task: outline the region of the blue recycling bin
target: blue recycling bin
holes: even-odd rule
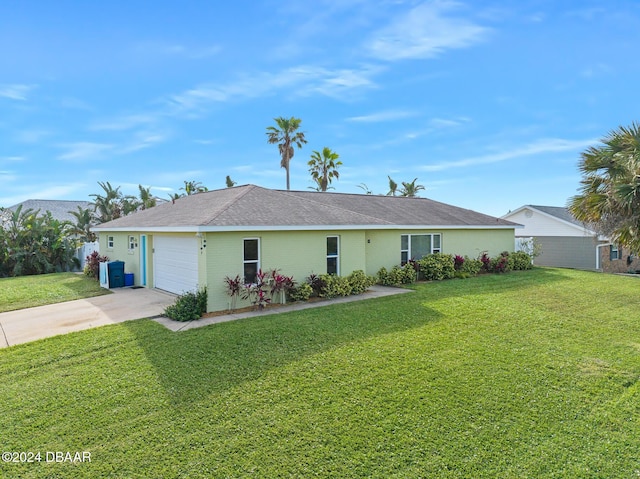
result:
[[[120,261],[113,261],[108,263],[109,287],[112,288],[119,288],[124,287],[125,283],[124,270],[124,262]]]
[[[134,285],[134,273],[125,273],[124,276],[124,286],[126,287],[130,287]]]

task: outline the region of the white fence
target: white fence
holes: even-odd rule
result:
[[[83,270],[86,263],[86,257],[91,254],[95,251],[99,251],[99,242],[90,242],[84,243],[81,247],[76,250],[76,256],[79,260],[81,265],[81,270]]]

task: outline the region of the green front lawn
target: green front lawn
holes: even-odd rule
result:
[[[587,478],[637,477],[640,465],[640,303],[638,279],[566,270],[538,269],[532,271],[418,285],[410,294],[224,323],[174,334],[151,320],[140,320],[57,337],[0,350],[0,427],[3,451],[41,451],[41,463],[0,464],[0,477],[42,478],[111,477],[198,477],[332,477]],[[91,452],[91,463],[62,464],[46,463],[46,451]]]
[[[51,274],[25,276],[13,278],[0,278],[0,312],[3,312],[85,298],[110,293],[105,289],[100,287],[99,283],[81,274],[71,273],[57,273]]]

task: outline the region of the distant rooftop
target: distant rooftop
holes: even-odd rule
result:
[[[30,209],[35,211],[39,210],[41,215],[44,215],[48,210],[54,218],[60,221],[75,221],[75,217],[68,212],[73,211],[77,211],[78,207],[85,209],[93,209],[93,204],[88,201],[62,200],[50,200],[30,199],[12,206],[6,209],[16,211],[21,205],[23,211]]]
[[[584,223],[576,219],[570,212],[566,207],[547,206],[535,205],[527,205],[528,207],[533,208],[548,214],[581,227],[585,227]]]

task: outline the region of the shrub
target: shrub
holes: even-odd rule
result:
[[[275,269],[268,273],[268,281],[270,288],[270,295],[272,299],[277,296],[280,296],[282,301],[294,286],[294,281],[292,276],[286,276],[279,273],[279,270]]]
[[[236,307],[237,299],[240,296],[242,288],[242,280],[238,274],[233,278],[227,276],[223,279],[226,285],[227,294],[231,297],[230,307],[233,311]]]
[[[99,280],[99,271],[100,263],[109,261],[109,258],[106,256],[100,256],[99,251],[95,251],[86,257],[86,263],[83,271],[86,276]]]
[[[196,292],[187,292],[177,298],[174,304],[165,308],[164,315],[175,321],[190,321],[199,319],[206,312],[207,306],[207,296],[206,287]]]
[[[419,262],[420,264],[420,269],[423,275],[426,280],[440,280],[453,278],[455,273],[454,260],[453,256],[449,254],[437,253],[424,256]]]
[[[326,285],[323,276],[327,275],[317,275],[313,273],[307,277],[306,281],[311,287],[313,291],[312,296],[319,297]]]
[[[510,255],[510,259],[511,259],[513,263],[512,270],[528,270],[533,268],[532,258],[529,254],[524,251],[518,251]]]
[[[479,259],[473,259],[466,256],[465,257],[460,271],[470,276],[474,276],[478,274],[483,268],[483,262]]]
[[[361,294],[365,292],[368,288],[374,284],[376,280],[374,277],[368,276],[361,270],[357,270],[352,272],[348,277],[347,275],[347,280],[351,287],[351,294]]]
[[[391,278],[390,275],[388,271],[385,267],[381,267],[378,271],[376,276],[377,278],[377,283],[381,285],[388,286],[392,286],[395,284],[391,282]]]
[[[490,272],[492,271],[491,266],[491,259],[489,256],[487,252],[483,252],[479,258],[479,262],[480,260],[482,264],[482,266],[481,270],[485,272]]]
[[[323,274],[325,275],[320,275],[320,279],[323,281],[324,285],[319,294],[320,297],[327,298],[333,298],[341,296],[348,296],[352,294],[352,287],[347,277],[342,277],[335,275]]]
[[[310,284],[306,283],[300,283],[300,285],[289,290],[288,296],[290,300],[295,301],[306,301],[310,298],[313,293],[313,289]]]
[[[500,273],[504,273],[509,271],[513,268],[511,268],[509,253],[505,251],[501,253],[501,255],[497,257],[490,260],[489,267],[489,272]]]
[[[269,281],[268,274],[259,269],[256,275],[255,283],[246,285],[244,287],[241,294],[242,299],[248,300],[259,309],[263,309],[265,307],[271,302],[271,298],[268,297],[268,283]]]
[[[407,263],[403,266],[394,265],[390,271],[383,267],[377,272],[377,282],[382,285],[389,286],[396,286],[402,284],[413,284],[417,279],[417,274],[416,269],[412,263]]]
[[[457,271],[461,271],[467,258],[459,255],[454,256],[454,269]]]

